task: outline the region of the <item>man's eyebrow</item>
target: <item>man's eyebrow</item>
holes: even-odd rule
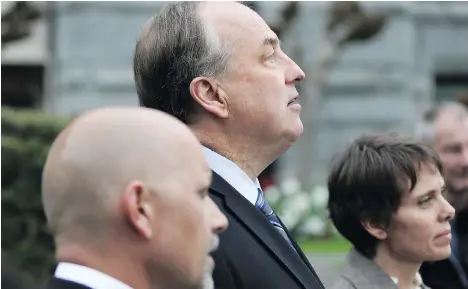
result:
[[[280,44],[280,40],[278,38],[268,37],[269,38],[265,38],[263,42],[263,45],[279,46]]]

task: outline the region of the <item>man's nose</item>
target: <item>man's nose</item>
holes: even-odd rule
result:
[[[226,217],[220,210],[217,205],[213,202],[211,198],[210,199],[210,212],[211,210],[210,216],[210,220],[212,231],[217,234],[218,234],[225,230],[228,226],[228,221]]]
[[[305,72],[300,68],[298,64],[296,64],[293,60],[293,68],[295,76],[294,81],[297,82],[301,81],[305,79]]]
[[[287,68],[285,71],[286,80],[286,84],[291,84],[304,80],[306,75],[304,71],[300,68],[298,64],[297,64],[291,59],[287,56],[286,57]]]
[[[465,167],[468,167],[468,143],[463,149],[461,154],[460,159],[461,164]]]

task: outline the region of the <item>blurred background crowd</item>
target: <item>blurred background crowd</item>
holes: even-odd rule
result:
[[[302,118],[306,130],[303,136],[288,152],[269,167],[261,176],[261,183],[267,197],[309,255],[324,283],[337,270],[349,245],[338,237],[330,223],[326,212],[327,192],[325,181],[331,157],[351,139],[364,132],[397,132],[408,135],[414,135],[425,112],[438,103],[455,100],[468,106],[468,3],[447,1],[443,2],[250,2],[250,6],[260,14],[281,38],[283,50],[306,72],[308,78],[300,84],[300,101],[303,107]],[[138,105],[132,69],[132,55],[141,26],[163,6],[166,2],[1,2],[2,20],[2,91],[2,264],[4,257],[41,281],[48,278],[54,265],[53,242],[47,230],[40,200],[40,180],[43,163],[51,142],[63,126],[75,115],[91,108],[112,105]]]

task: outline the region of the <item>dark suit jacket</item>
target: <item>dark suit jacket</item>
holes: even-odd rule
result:
[[[375,288],[384,289],[398,289],[398,287],[388,274],[386,273],[377,265],[371,260],[357,252],[355,249],[351,249],[351,250],[347,257],[346,263],[341,273],[332,287],[332,289],[377,289]],[[426,285],[421,284],[420,289],[429,289]]]
[[[425,283],[433,289],[468,289],[468,285],[462,284],[464,283],[460,275],[457,271],[457,265],[453,263],[451,259],[446,259],[441,261],[433,262],[427,262],[423,263],[420,269],[420,273]]]
[[[218,249],[213,255],[215,266],[213,277],[216,289],[222,289],[319,289],[324,288],[319,278],[298,245],[292,240],[297,252],[292,249],[288,243],[268,221],[262,213],[222,178],[213,171],[213,179],[210,190],[210,196],[226,216],[229,222],[229,227],[220,236],[220,245]]]
[[[53,277],[49,282],[45,288],[46,289],[93,289],[86,286],[80,284],[65,280]]]

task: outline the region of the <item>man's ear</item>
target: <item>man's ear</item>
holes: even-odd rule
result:
[[[195,101],[202,107],[207,111],[216,116],[220,118],[227,118],[229,115],[227,96],[223,89],[219,85],[214,79],[206,77],[197,77],[191,81],[189,88],[192,96]]]
[[[154,210],[152,203],[151,192],[140,182],[135,181],[130,183],[125,188],[120,203],[120,209],[131,228],[140,236],[147,239],[151,239],[154,235],[152,222],[155,221]]]
[[[385,229],[381,226],[376,225],[369,221],[366,221],[361,223],[362,225],[371,235],[380,240],[383,240],[387,238],[387,233]]]

